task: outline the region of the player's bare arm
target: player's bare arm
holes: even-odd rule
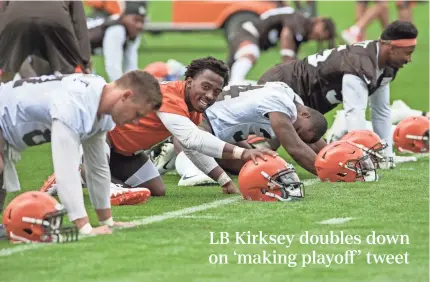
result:
[[[314,143],[308,144],[311,149],[317,154],[324,148],[327,144],[325,140],[321,138],[321,139]]]
[[[295,49],[296,51],[297,47],[294,41],[293,34],[291,30],[288,26],[284,26],[281,31],[280,38],[280,45],[281,49],[280,53],[281,55],[281,59],[283,63],[287,62],[287,61],[295,59],[296,55]]]
[[[314,165],[316,154],[306,143],[301,140],[289,118],[284,113],[276,112],[270,112],[269,115],[270,122],[273,130],[277,138],[280,142],[282,146],[297,163],[310,172],[316,175],[316,171]]]

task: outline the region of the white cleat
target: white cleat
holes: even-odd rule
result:
[[[344,41],[349,45],[356,43],[360,41],[359,33],[354,33],[352,29],[351,31],[351,28],[348,29],[343,31],[341,35]]]
[[[157,168],[158,172],[162,175],[174,169],[175,169],[176,154],[174,150],[174,146],[173,143],[167,142],[166,142],[162,145],[160,154],[154,158],[154,163]]]
[[[149,189],[145,188],[124,188],[123,185],[119,184],[110,183],[110,191],[111,195],[124,192],[137,192],[146,191]]]
[[[411,109],[408,105],[401,100],[395,100],[392,105],[391,107],[392,117],[391,119],[393,124],[397,124],[398,123],[404,119],[409,117],[412,116],[421,116],[422,112],[418,110]]]
[[[213,185],[217,185],[219,184],[208,176],[202,173],[189,173],[191,174],[186,174],[182,176],[178,183],[178,186],[200,186]]]
[[[394,156],[394,162],[397,163],[414,162],[418,161],[416,160],[418,159],[414,156],[396,156],[398,155]]]
[[[122,185],[111,183],[110,188],[110,201],[112,206],[127,205],[136,205],[146,203],[151,195],[150,189],[144,188],[123,188]]]

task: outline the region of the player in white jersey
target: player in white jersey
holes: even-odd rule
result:
[[[29,147],[51,142],[53,163],[58,187],[58,195],[70,218],[82,234],[109,234],[111,226],[124,226],[128,223],[114,222],[112,218],[110,199],[110,171],[104,148],[106,144],[106,132],[112,129],[116,123],[120,125],[135,122],[144,115],[159,108],[162,100],[159,84],[154,77],[144,71],[133,71],[110,83],[106,83],[103,78],[95,75],[76,74],[67,76],[44,76],[10,82],[0,86],[0,184],[8,192],[21,190],[14,164],[19,158],[19,153]],[[91,201],[96,211],[101,227],[94,228],[90,225],[84,204],[79,172],[80,156],[79,145],[83,146],[87,183]],[[0,203],[2,208],[5,194],[0,192]]]
[[[271,139],[277,139],[296,162],[311,173],[316,174],[314,163],[316,154],[309,145],[320,142],[327,128],[327,123],[323,115],[318,112],[303,105],[302,102],[290,87],[283,83],[268,83],[263,86],[232,86],[229,90],[222,93],[215,104],[205,111],[202,127],[224,141],[249,146],[245,141],[251,134]],[[213,161],[208,157],[196,152],[184,149],[184,153],[177,156],[176,167],[181,176],[196,173],[188,161],[186,164],[185,155],[200,169],[204,172],[202,163]],[[220,165],[231,172],[238,173],[244,162],[227,161],[217,160]]]

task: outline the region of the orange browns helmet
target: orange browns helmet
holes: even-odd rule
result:
[[[12,200],[6,208],[3,215],[3,223],[10,241],[15,241],[28,243],[35,242],[57,243],[78,240],[78,231],[76,227],[62,227],[63,217],[66,213],[64,207],[53,197],[44,192],[36,191],[22,193]]]
[[[368,153],[379,167],[379,164],[386,161],[386,158],[379,152],[383,150],[387,147],[387,143],[380,138],[377,134],[372,131],[368,130],[355,130],[350,132],[349,132],[339,140],[347,140],[363,146],[361,149]],[[393,161],[392,159],[391,157],[391,161]]]
[[[168,75],[168,68],[166,63],[160,61],[156,61],[156,62],[151,63],[144,68],[144,71],[148,72],[158,80],[161,81],[165,79]]]
[[[304,188],[303,184],[298,177],[295,170],[292,165],[287,163],[286,161],[279,157],[268,156],[267,161],[260,161],[257,166],[252,161],[248,161],[242,168],[238,176],[239,188],[242,195],[245,200],[260,201],[268,202],[279,201],[285,202],[304,197]]]
[[[395,147],[401,151],[408,151],[412,152],[419,153],[429,152],[429,121],[426,117],[420,116],[415,116],[413,117],[409,117],[405,119],[398,123],[393,134],[393,139]]]
[[[329,144],[320,151],[316,158],[315,166],[318,176],[322,181],[339,182],[371,181],[378,181],[378,176],[376,171],[376,167],[369,154],[362,150],[359,145],[347,140],[340,140]]]

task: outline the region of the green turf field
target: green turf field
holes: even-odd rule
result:
[[[429,157],[422,157],[417,162],[399,165],[395,170],[380,171],[381,180],[376,183],[319,183],[309,174],[299,169],[299,175],[306,183],[306,197],[303,201],[283,204],[245,202],[237,196],[224,196],[218,187],[180,188],[176,185],[179,179],[178,175],[165,175],[167,197],[151,198],[145,206],[115,207],[113,211],[117,219],[126,221],[135,220],[139,227],[126,230],[115,230],[113,235],[84,239],[80,242],[60,245],[11,245],[7,242],[0,242],[0,281],[247,281],[425,281],[429,280]],[[428,4],[420,4],[414,11],[414,18],[419,30],[418,44],[411,64],[402,69],[391,86],[392,100],[401,99],[413,108],[429,111],[429,33]],[[145,35],[140,57],[140,68],[153,61],[173,58],[185,63],[195,58],[210,55],[222,59],[226,59],[226,45],[221,32],[212,33]],[[49,144],[27,150],[17,167],[22,186],[26,190],[36,190],[53,171]],[[319,14],[333,16],[338,24],[338,32],[349,26],[354,18],[354,2],[320,2]],[[268,68],[279,61],[278,49],[264,54],[247,78],[255,80]],[[248,231],[254,235],[261,231],[269,244],[250,244],[244,240]],[[154,18],[164,19],[168,18],[160,7],[169,5],[165,3],[154,3],[151,12]],[[301,57],[315,52],[316,44],[305,44],[301,50]],[[83,191],[93,225],[98,225],[86,191]],[[333,218],[349,218],[347,222],[336,224],[324,224],[320,222]],[[380,32],[379,25],[373,24],[367,33],[376,39]],[[220,231],[230,236],[228,244],[217,244]],[[104,75],[102,58],[93,57],[98,72]],[[391,20],[396,16],[395,5],[391,4]],[[380,244],[373,244],[372,231],[376,234]],[[291,245],[281,235],[293,236]],[[340,242],[329,242],[330,235]],[[17,194],[10,194],[9,200]],[[279,239],[274,245],[272,239]],[[214,237],[211,245],[211,233]]]

